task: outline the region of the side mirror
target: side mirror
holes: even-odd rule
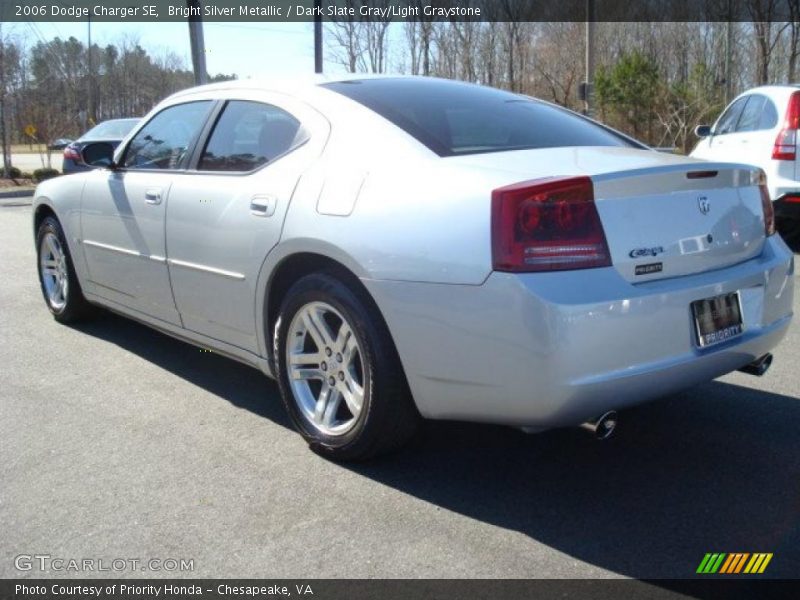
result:
[[[711,126],[707,125],[699,125],[695,128],[694,132],[697,137],[702,138],[710,136],[712,134],[711,130]]]
[[[81,151],[81,158],[86,165],[99,168],[115,168],[113,157],[115,149],[113,144],[106,142],[93,142],[84,146]]]

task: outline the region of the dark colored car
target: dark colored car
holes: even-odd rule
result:
[[[48,147],[49,150],[62,150],[71,143],[74,141],[70,138],[58,138],[49,144]]]
[[[64,174],[87,170],[91,168],[82,161],[81,151],[85,145],[91,142],[107,142],[116,147],[121,141],[139,122],[140,118],[125,118],[105,121],[98,124],[84,134],[77,140],[64,147],[62,170]]]

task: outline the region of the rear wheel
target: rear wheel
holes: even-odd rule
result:
[[[37,263],[41,289],[48,308],[56,320],[63,323],[73,322],[89,316],[93,312],[93,308],[83,296],[73,265],[62,227],[56,218],[50,216],[43,220],[37,232]]]
[[[395,348],[384,323],[370,299],[362,292],[353,290],[331,274],[319,273],[303,277],[288,291],[275,327],[274,354],[283,401],[297,429],[316,452],[337,460],[363,460],[392,450],[403,444],[414,432],[419,418],[410,396]]]
[[[792,219],[784,217],[776,217],[776,229],[778,232],[791,247],[796,250],[800,245],[800,219]]]

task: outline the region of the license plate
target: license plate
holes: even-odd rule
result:
[[[691,307],[694,318],[698,346],[705,347],[720,343],[736,337],[742,334],[744,330],[742,319],[742,315],[740,297],[738,291],[718,296],[692,302]]]

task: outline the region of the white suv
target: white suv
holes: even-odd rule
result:
[[[742,162],[757,166],[764,170],[767,176],[767,185],[775,210],[775,215],[785,220],[800,220],[800,164],[798,160],[798,129],[800,125],[800,85],[758,87],[741,94],[728,106],[712,127],[703,125],[696,128],[695,133],[702,138],[690,155],[693,157],[717,161]]]

